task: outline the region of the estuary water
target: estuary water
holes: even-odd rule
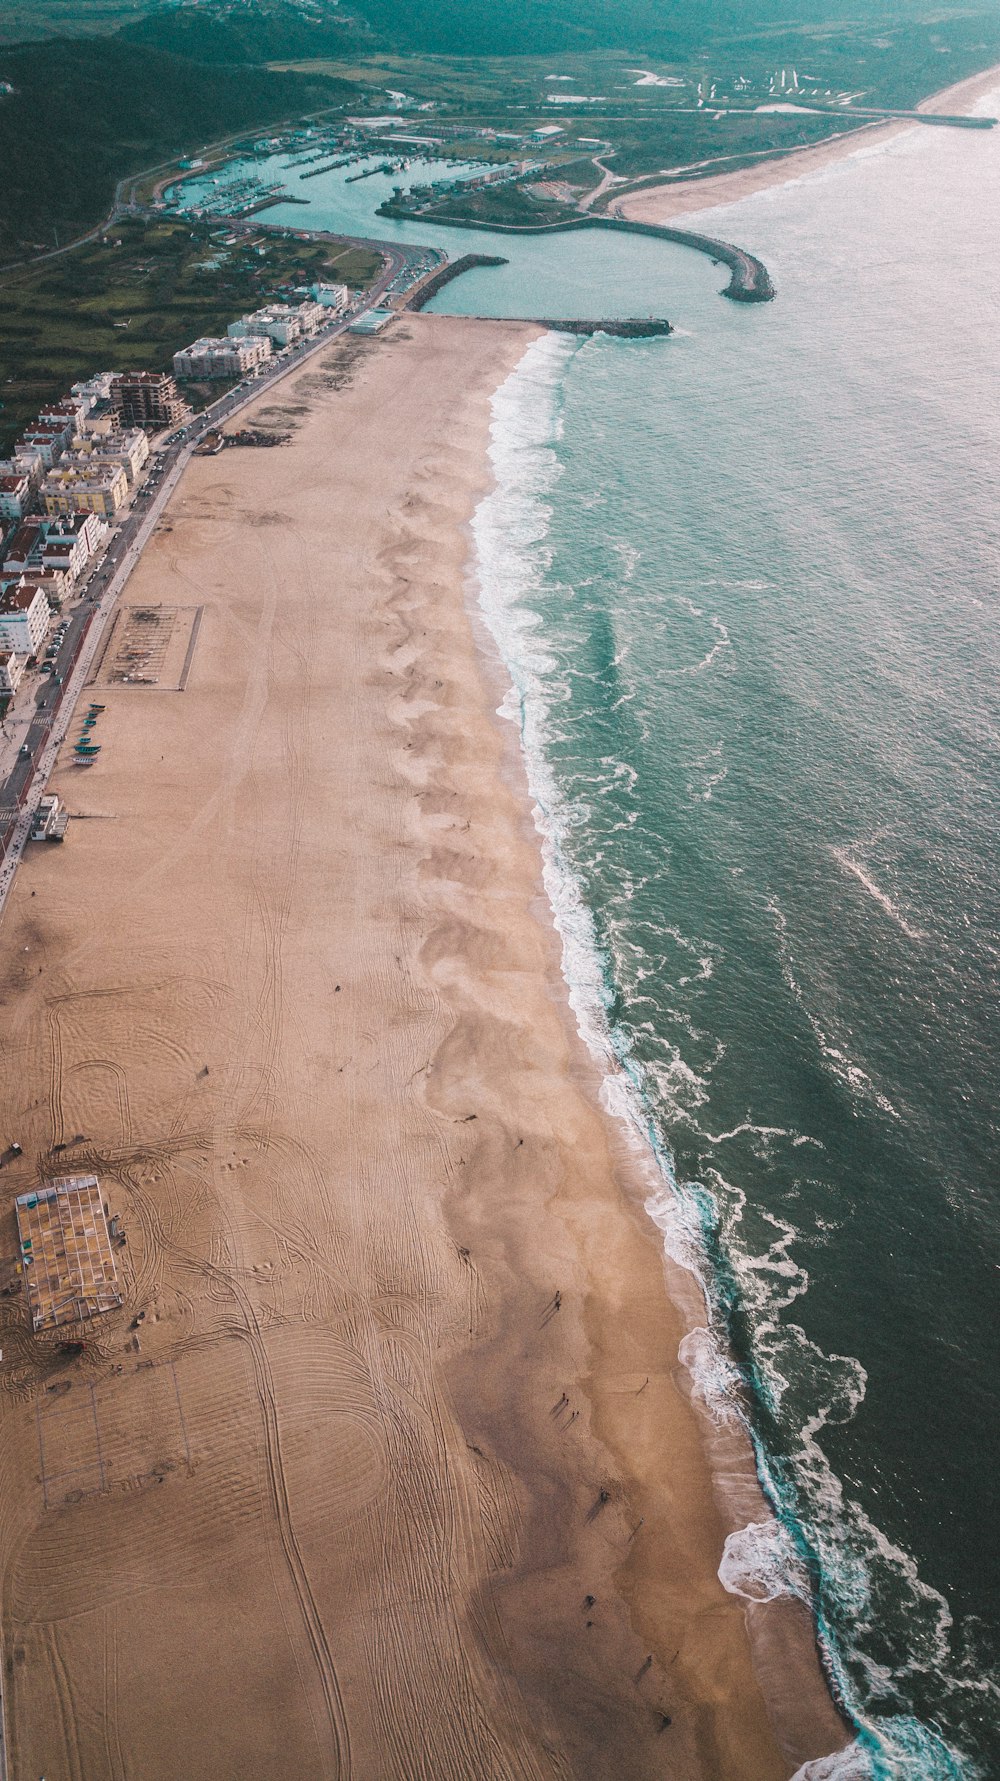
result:
[[[545,242],[396,224],[345,212],[342,175],[310,181],[311,208],[271,212],[283,220],[508,255],[510,266],[456,281],[434,307],[467,313],[540,315],[667,314],[677,334],[651,343],[546,335],[494,399],[494,488],[475,518],[480,600],[512,679],[506,714],[520,725],[573,1002],[586,1037],[606,1063],[609,1098],[651,1146],[659,1177],[649,1205],[670,1249],[699,1273],[714,1336],[687,1355],[712,1415],[746,1415],[777,1522],[730,1541],[721,1575],[729,1588],[756,1596],[795,1590],[814,1603],[828,1672],[858,1731],[852,1753],[823,1776],[1000,1776],[1000,1564],[997,1551],[1000,1204],[997,1175],[1000,738],[1000,390],[996,371],[1000,134],[922,127],[791,184],[704,215],[699,225],[762,255],[779,289],[774,305],[743,308],[719,299],[724,272],[686,250],[594,232]]]

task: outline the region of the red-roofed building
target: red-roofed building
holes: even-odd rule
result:
[[[0,475],[0,521],[22,520],[30,498],[31,486],[27,475]]]

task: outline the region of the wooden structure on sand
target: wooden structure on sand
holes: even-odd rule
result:
[[[90,1175],[61,1178],[17,1197],[16,1210],[23,1276],[33,1329],[38,1332],[73,1323],[119,1307],[122,1302],[109,1229],[97,1177]]]

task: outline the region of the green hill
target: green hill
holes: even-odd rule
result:
[[[117,179],[211,139],[334,103],[354,92],[347,84],[320,77],[274,73],[262,68],[214,67],[116,38],[58,39],[0,50],[0,80],[11,82],[14,91],[0,95],[0,261],[65,239],[98,222],[110,209]]]

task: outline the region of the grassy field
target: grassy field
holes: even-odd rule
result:
[[[374,254],[325,242],[304,242],[259,232],[227,247],[223,228],[168,221],[154,224],[130,222],[117,226],[105,243],[94,242],[44,267],[7,277],[0,286],[0,448],[5,449],[45,400],[62,395],[74,381],[103,369],[169,369],[173,352],[203,334],[224,332],[227,322],[287,287],[327,276],[357,289],[371,281],[380,263]]]
[[[569,213],[565,205],[542,198],[534,199],[515,184],[482,189],[464,196],[450,195],[410,220],[417,222],[423,220],[473,222],[491,226],[526,226],[533,227],[565,221]],[[388,205],[382,213],[406,215],[405,211],[395,212]]]

